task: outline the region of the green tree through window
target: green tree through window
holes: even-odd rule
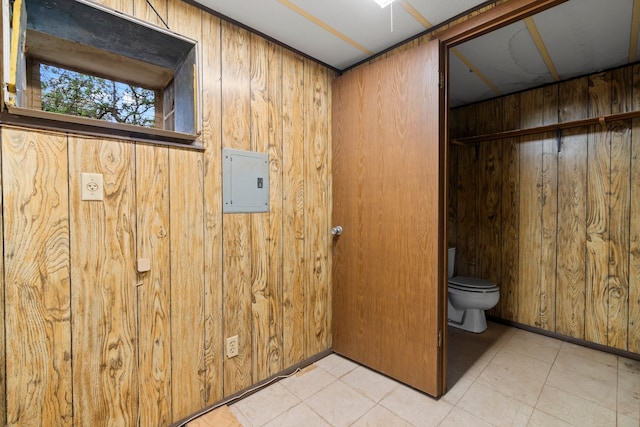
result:
[[[152,90],[77,72],[45,64],[40,64],[40,71],[42,110],[51,112],[91,118],[112,122],[123,123],[148,127],[155,127],[155,92]]]

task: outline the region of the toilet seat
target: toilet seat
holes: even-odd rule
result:
[[[448,283],[449,289],[453,289],[467,292],[484,293],[498,292],[499,288],[496,284],[487,280],[479,278],[459,276],[449,278]]]

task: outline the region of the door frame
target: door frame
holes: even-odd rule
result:
[[[447,249],[448,221],[448,203],[449,155],[450,145],[448,103],[450,64],[449,66],[450,49],[458,45],[511,24],[518,21],[559,5],[570,0],[511,0],[500,4],[488,11],[474,16],[459,24],[454,24],[448,28],[433,34],[431,40],[438,39],[441,45],[440,49],[444,88],[440,109],[441,141],[441,162],[444,166],[441,171],[441,208],[444,215],[440,232],[441,236],[439,244],[441,262],[439,268],[442,277],[441,290],[440,312],[442,316],[441,323],[443,329],[447,327],[447,299],[448,253]],[[447,381],[446,377],[448,348],[447,334],[443,333],[440,355],[441,359],[440,380],[442,395],[446,392]]]

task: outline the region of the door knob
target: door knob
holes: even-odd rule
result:
[[[332,235],[338,236],[342,234],[343,230],[342,226],[334,226],[336,227],[332,227],[331,232]]]

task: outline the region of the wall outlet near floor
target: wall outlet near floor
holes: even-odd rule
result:
[[[234,335],[236,336],[228,337],[226,340],[226,354],[227,358],[230,358],[238,356],[239,351],[238,346],[238,335]]]

